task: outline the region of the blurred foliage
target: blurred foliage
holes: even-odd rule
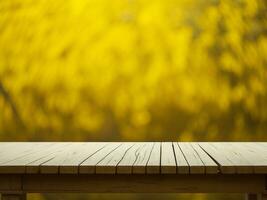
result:
[[[0,140],[7,140],[180,140],[267,140],[267,1],[261,0],[111,0],[0,0]]]
[[[267,0],[107,0],[0,0],[0,141],[15,140],[27,141],[42,140],[69,140],[73,141],[112,140],[178,140],[182,141],[203,140],[267,140]],[[109,196],[90,195],[90,198],[133,199],[161,198],[176,199],[177,196]],[[224,196],[209,195],[208,199],[241,199],[240,195]],[[30,195],[30,199],[58,199],[52,195]],[[59,199],[87,199],[86,195],[64,195]],[[185,199],[207,199],[206,195],[187,195],[178,197]]]

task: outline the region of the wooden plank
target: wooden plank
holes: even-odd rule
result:
[[[205,142],[201,142],[200,144],[199,142],[200,147],[216,161],[219,165],[219,166],[221,173],[228,174],[232,174],[236,173],[236,171],[235,164],[226,156],[224,152],[217,148],[213,145],[210,143]]]
[[[189,165],[190,169],[190,173],[193,174],[204,174],[205,172],[205,167],[202,161],[197,153],[193,148],[190,143],[186,142],[180,142],[178,144],[182,151]]]
[[[219,172],[218,170],[218,166],[210,157],[207,153],[203,151],[198,144],[199,143],[194,143],[191,143],[191,145],[196,152],[203,163],[205,167],[205,173],[208,174],[215,174]]]
[[[180,174],[189,174],[189,167],[188,163],[185,158],[183,153],[180,148],[177,142],[174,142],[173,145],[176,159],[177,165],[177,173]]]
[[[14,160],[31,154],[37,151],[43,150],[42,149],[52,145],[51,143],[36,142],[32,142],[18,143],[14,142],[9,146],[7,151],[3,154],[0,157],[0,164],[3,164]]]
[[[64,148],[64,150],[57,154],[53,158],[46,162],[41,164],[40,167],[40,172],[43,173],[47,174],[52,173],[62,173],[73,174],[71,173],[77,174],[78,172],[79,164],[81,163],[93,154],[102,148],[107,144],[105,143],[84,143],[76,142]]]
[[[81,143],[70,143],[70,145],[66,146],[60,150],[55,153],[57,154],[52,154],[52,155],[49,160],[46,156],[45,159],[46,161],[42,163],[39,165],[40,173],[47,174],[58,174],[59,172],[59,167],[66,157],[71,156],[72,156],[74,150],[74,153]],[[32,164],[31,166],[33,166]]]
[[[172,142],[162,142],[161,145],[161,174],[175,174],[176,172],[176,164],[174,152],[172,144]]]
[[[12,147],[20,145],[20,142],[0,142],[0,157],[5,154],[6,154],[6,152],[10,151],[10,147],[11,149]]]
[[[254,173],[266,174],[267,172],[267,155],[266,148],[258,143],[245,142],[243,143],[233,143],[233,148],[238,150],[240,155],[250,163],[253,168]]]
[[[138,152],[136,160],[133,166],[133,174],[145,174],[146,172],[146,167],[149,160],[150,155],[152,151],[154,144],[153,142],[146,142],[140,149]]]
[[[80,164],[79,169],[79,173],[84,174],[92,174],[96,173],[96,165],[106,157],[122,145],[122,143],[112,142],[113,143],[108,143],[105,147],[90,157]]]
[[[26,164],[26,172],[24,173],[31,174],[35,174],[40,173],[40,165],[41,165],[51,160],[57,156],[59,154],[66,151],[66,147],[70,146],[73,143],[69,142],[60,142],[55,144],[57,145],[52,148],[54,149],[49,148],[45,151],[39,153],[41,154],[39,158],[32,161]],[[36,158],[39,156],[37,153]]]
[[[20,175],[8,174],[0,174],[0,193],[8,192],[13,191],[17,191],[17,192],[22,190],[22,177]]]
[[[239,149],[234,148],[233,143],[225,142],[222,142],[218,143],[211,143],[211,145],[212,145],[224,154],[234,165],[236,169],[236,173],[242,174],[246,174],[253,173],[253,166],[246,158],[242,156]]]
[[[138,142],[140,143],[135,143],[126,153],[123,157],[121,161],[118,163],[117,168],[117,174],[132,174],[133,168],[133,166],[137,159],[140,153],[140,148],[142,148],[145,144],[146,143],[142,143]]]
[[[87,174],[79,175],[65,175],[25,175],[23,178],[23,190],[26,192],[42,193],[55,192],[57,193],[62,192],[76,192],[105,193],[261,193],[265,191],[265,176],[263,175],[217,174],[193,174],[187,175],[183,174],[147,175],[119,175],[97,174],[85,175]]]
[[[91,143],[93,142],[90,143],[86,143],[77,149],[75,156],[72,156],[67,159],[64,160],[60,167],[60,173],[67,174],[75,173],[76,174],[78,173],[78,169],[80,164],[88,158],[96,153],[102,149],[108,144],[104,142]]]
[[[99,165],[99,169],[107,167],[111,174],[115,170],[119,173],[147,174],[156,173],[160,173],[160,168],[163,173],[174,173],[175,168],[177,173],[188,173],[188,167],[192,173],[203,173],[203,166],[205,173],[217,173],[217,163],[222,173],[232,173],[249,174],[254,173],[267,174],[267,143],[260,142],[232,143],[221,142],[219,143],[181,143],[182,147],[177,143],[160,143],[132,143],[134,146],[128,150],[123,151],[118,153],[116,149],[121,145],[126,146],[131,143],[107,143],[105,146],[97,147],[102,143],[96,143],[95,146],[90,143],[35,143],[31,142],[27,143],[16,142],[0,143],[0,173],[40,173],[78,173],[80,168],[80,173],[95,173],[96,166]],[[104,166],[104,162],[113,162],[112,166]]]
[[[34,147],[34,151],[30,154],[25,155],[12,160],[5,163],[0,164],[0,173],[18,173],[18,174],[27,172],[26,171],[26,166],[31,164],[32,163],[42,160],[42,158],[46,157],[52,153],[50,152],[54,152],[61,148],[65,147],[65,146],[71,144],[69,143],[50,143],[50,145],[45,147],[41,146]],[[35,167],[34,171],[39,172],[39,166],[34,166]]]
[[[127,152],[128,151],[134,146],[134,143],[128,142],[130,143],[125,143],[127,142],[123,143],[122,144],[122,145],[109,154],[96,165],[96,173],[99,174],[115,174],[116,172],[116,168],[119,162],[123,159]]]
[[[267,142],[244,142],[250,144],[255,144],[255,145],[263,147],[265,150],[266,152],[267,150]]]
[[[153,144],[153,147],[149,157],[149,159],[146,166],[146,173],[149,174],[159,174],[160,172],[161,153],[161,143],[159,142],[157,142]]]

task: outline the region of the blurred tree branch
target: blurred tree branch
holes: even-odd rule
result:
[[[21,128],[24,128],[25,127],[20,115],[18,111],[14,102],[9,93],[3,84],[1,80],[0,81],[0,95],[2,95],[4,99],[9,105],[11,109],[15,120],[17,125]]]

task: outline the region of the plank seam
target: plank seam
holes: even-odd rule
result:
[[[145,174],[147,174],[147,166],[151,157],[151,155],[153,151],[154,147],[156,143],[154,142],[150,152],[148,160],[147,159],[145,170]]]
[[[206,166],[204,162],[202,160],[199,154],[193,146],[191,142],[190,145],[193,150],[194,152],[195,150],[195,152],[198,156],[200,160],[204,166],[204,174],[208,173],[207,172]]]
[[[133,167],[137,160],[140,154],[141,153],[137,153],[141,148],[145,146],[145,144],[144,144],[137,149],[136,150],[134,154],[135,154],[135,160],[132,165],[131,170],[131,174],[133,174]]]
[[[115,174],[117,174],[117,168],[120,162],[122,161],[126,154],[136,143],[135,143],[131,146],[129,146],[131,147],[127,149],[120,160],[116,165],[115,170]],[[132,172],[132,167],[131,170]]]
[[[52,158],[46,161],[45,161],[39,165],[39,171],[41,174],[41,169],[42,165],[54,159],[54,157],[55,159],[57,155],[55,154]],[[66,145],[62,147],[63,149],[59,150],[59,152],[57,153],[64,151],[64,149],[63,147],[70,146],[68,147],[74,146],[70,144],[72,143],[67,143]],[[58,168],[57,169],[57,173],[54,174],[60,174],[59,170],[60,171],[59,167],[60,169],[60,166],[58,165],[54,167]]]
[[[230,159],[225,155],[223,154],[226,160],[227,160],[231,163],[232,163],[235,169],[236,172],[237,170],[235,163],[233,163],[231,159]],[[210,147],[211,146],[216,149],[218,150],[218,147],[216,146],[213,145],[215,144],[210,143]]]
[[[23,158],[27,156],[37,152],[40,152],[44,149],[41,149],[37,151],[32,151],[32,149],[27,149],[29,150],[22,151],[26,153],[27,154],[23,154],[20,156],[16,157],[13,159],[6,161],[0,163],[2,166],[2,164],[6,164],[10,162],[14,161],[18,159]],[[45,145],[42,146],[45,147]],[[48,144],[47,146],[49,146]],[[50,146],[52,146],[51,144]]]
[[[52,160],[56,157],[55,156],[50,159],[46,161],[45,161],[39,165],[39,171],[41,174],[40,170],[41,172],[41,168],[43,164]]]
[[[173,141],[172,143],[172,147],[174,155],[175,162],[176,164],[176,175],[178,172],[178,163],[176,157],[174,146]]]
[[[122,146],[123,143],[119,143],[121,144],[119,145],[110,152],[99,161],[94,165],[94,166],[95,171],[94,169],[95,173],[96,175],[96,166],[109,155],[121,146]]]
[[[30,162],[25,165],[25,173],[27,173],[27,168],[30,164],[42,159],[49,156],[49,155],[53,155],[54,153],[58,153],[63,151],[65,149],[61,149],[63,148],[69,145],[70,144],[67,144],[63,146],[58,148],[56,152],[53,152],[46,155],[40,158]],[[38,167],[38,173],[40,173],[40,166],[45,163],[50,161],[50,160],[54,159],[56,155],[50,159],[47,160],[43,162],[38,165],[35,166]]]
[[[162,142],[160,142],[160,162],[159,173],[161,174],[162,171],[161,168],[162,154]]]
[[[183,155],[184,158],[188,165],[189,169],[189,174],[191,174],[191,168],[189,163],[186,157],[179,144],[179,142],[177,142],[177,145]]]
[[[80,174],[80,165],[86,161],[88,159],[98,152],[104,148],[108,145],[108,143],[106,144],[102,147],[86,158],[80,163],[78,165],[78,174]]]
[[[204,148],[203,149],[199,143],[197,143],[198,145],[210,158],[219,166],[217,170],[218,170],[219,173],[223,173],[221,171],[222,164],[221,166],[220,163],[215,160]]]

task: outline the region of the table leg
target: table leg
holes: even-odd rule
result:
[[[2,194],[2,196],[1,200],[26,200],[26,193],[23,193],[19,194]]]

